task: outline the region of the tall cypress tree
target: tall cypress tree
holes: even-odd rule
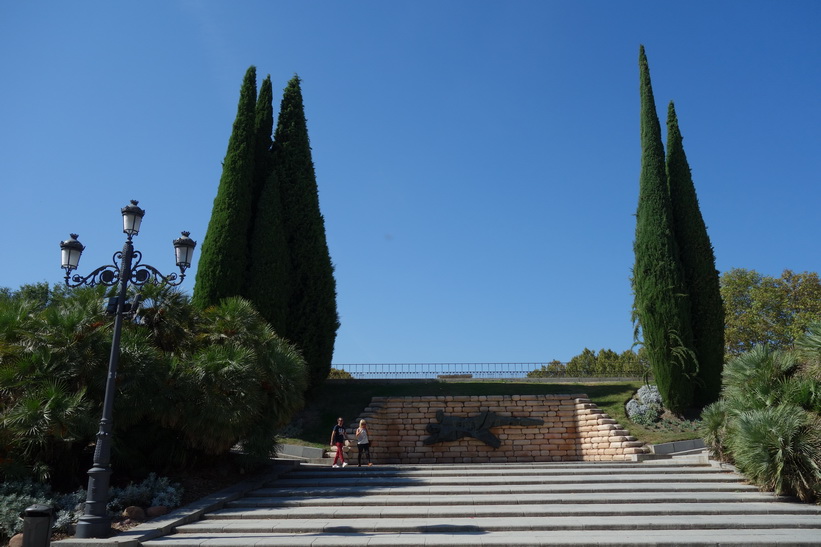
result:
[[[703,407],[719,398],[724,355],[724,310],[720,291],[719,274],[715,267],[715,256],[700,209],[689,165],[683,147],[683,140],[679,127],[674,105],[672,100],[668,106],[667,127],[667,154],[666,165],[676,239],[690,303],[690,311],[693,339],[693,348],[698,361],[694,398],[695,404]]]
[[[339,324],[336,302],[336,289],[333,266],[327,245],[324,222],[319,205],[318,191],[304,111],[299,77],[295,75],[285,87],[274,137],[273,152],[274,170],[278,179],[282,204],[283,222],[290,260],[290,294],[285,337],[299,347],[308,365],[311,387],[319,385],[327,376],[330,370],[336,334]]]
[[[267,75],[260,87],[255,110],[255,123],[254,127],[255,139],[254,172],[253,181],[252,200],[255,205],[254,214],[258,208],[256,204],[260,197],[272,165],[271,157],[273,122],[273,93],[270,75]]]
[[[664,149],[652,90],[648,62],[642,45],[639,57],[640,79],[641,171],[634,246],[635,262],[633,272],[634,310],[654,377],[665,404],[672,412],[681,413],[691,405],[693,392],[691,377],[696,368],[692,358],[689,310],[674,232],[672,210],[666,175]]]
[[[259,313],[265,318],[278,334],[285,336],[289,285],[289,258],[282,220],[282,209],[278,179],[273,169],[272,153],[273,107],[273,96],[271,80],[269,75],[261,84],[256,110],[256,139],[254,189],[253,196],[254,212],[249,242],[251,251],[248,279],[243,295],[252,302]]]
[[[256,69],[252,65],[246,72],[241,89],[237,114],[223,164],[223,170],[208,227],[203,243],[196,276],[193,302],[202,307],[214,305],[224,298],[241,294],[248,263],[248,236],[252,210],[252,192],[254,171],[256,87]]]

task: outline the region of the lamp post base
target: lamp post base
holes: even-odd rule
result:
[[[107,538],[111,536],[111,517],[105,516],[83,515],[79,520],[76,529],[75,537],[80,538]]]

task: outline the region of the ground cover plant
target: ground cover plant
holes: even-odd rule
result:
[[[20,517],[21,511],[35,504],[52,507],[54,511],[52,531],[58,537],[70,535],[73,526],[82,514],[86,497],[86,491],[80,488],[75,491],[63,494],[54,492],[48,484],[28,480],[0,483],[0,543],[4,544],[13,536],[22,531],[23,521]],[[109,494],[108,511],[117,517],[126,507],[135,506],[145,509],[154,506],[162,506],[172,509],[181,505],[184,491],[181,485],[174,483],[167,478],[151,474],[146,479],[138,483],[129,483],[121,487],[111,487]]]
[[[690,418],[677,415],[664,408],[663,401],[657,386],[647,384],[640,387],[632,398],[625,404],[625,412],[629,420],[626,426],[638,437],[647,442],[655,443],[696,438],[700,436],[701,422],[699,418]]]

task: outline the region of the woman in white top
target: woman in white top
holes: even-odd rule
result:
[[[356,431],[355,435],[358,448],[358,466],[362,466],[362,455],[365,454],[367,458],[368,466],[372,466],[370,452],[370,441],[366,421],[362,418],[359,423],[359,427]]]

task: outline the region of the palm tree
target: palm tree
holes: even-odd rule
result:
[[[796,354],[763,346],[758,346],[728,363],[724,368],[722,398],[706,407],[702,415],[702,432],[708,446],[717,454],[731,461],[756,484],[784,495],[794,495],[805,501],[812,501],[821,491],[821,419],[818,414],[821,383],[817,378],[807,377]]]
[[[28,471],[41,480],[52,478],[70,480],[75,476],[74,469],[82,452],[94,434],[94,416],[99,414],[87,393],[87,381],[81,377],[99,363],[106,363],[108,346],[103,340],[99,297],[100,291],[78,291],[71,305],[59,309],[54,306],[43,307],[41,300],[19,299],[0,303],[0,337],[2,344],[0,367],[0,438],[4,438],[3,475],[13,475]]]
[[[194,333],[199,319],[199,309],[193,305],[189,296],[175,287],[164,284],[158,285],[147,284],[143,286],[140,292],[142,299],[137,321],[140,326],[141,330],[149,331],[151,340],[154,346],[165,352],[172,352],[176,354],[185,353],[195,344]]]
[[[252,457],[268,457],[276,444],[276,432],[302,404],[307,378],[305,362],[292,346],[279,337],[247,301],[234,297],[199,312],[186,296],[165,287],[145,287],[145,307],[123,328],[115,410],[113,460],[122,472],[190,463],[202,455],[223,455],[240,443]],[[45,307],[26,300],[0,297],[0,476],[8,476],[14,469],[43,479],[80,476],[78,460],[92,444],[103,398],[105,375],[111,344],[111,319],[103,311],[104,288],[81,289]]]
[[[242,443],[247,451],[255,456],[267,457],[275,445],[275,434],[303,404],[303,393],[307,384],[307,371],[304,360],[295,348],[278,336],[247,300],[238,297],[226,299],[203,312],[202,330],[197,334],[204,344],[202,350],[194,356],[190,367],[181,367],[182,379],[199,387],[191,390],[208,395],[218,388],[222,398],[216,405],[211,400],[206,413],[201,407],[195,418],[191,411],[184,414],[194,420],[186,425],[192,430],[212,431],[205,449],[209,451],[221,449],[230,443]]]
[[[810,325],[805,335],[796,342],[796,346],[800,356],[804,361],[804,375],[821,382],[821,322],[816,322]]]
[[[763,486],[779,495],[793,495],[804,501],[813,501],[821,484],[821,419],[792,404],[742,411],[735,417],[733,431],[729,443],[736,466],[755,483]]]

